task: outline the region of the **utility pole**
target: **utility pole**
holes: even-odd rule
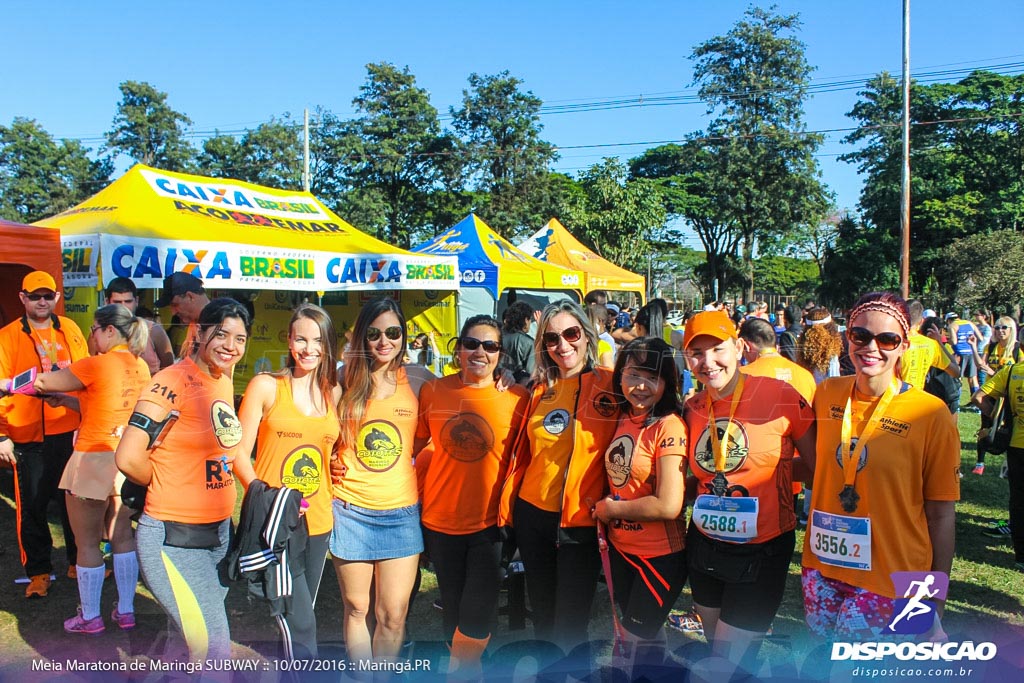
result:
[[[910,234],[910,74],[910,0],[903,0],[903,76],[902,147],[901,199],[901,293],[904,300],[909,298]]]
[[[303,189],[306,193],[310,191],[310,165],[309,142],[309,113],[307,107],[304,111],[304,161],[303,184]]]

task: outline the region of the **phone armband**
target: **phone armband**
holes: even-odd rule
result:
[[[157,421],[150,417],[137,412],[133,412],[128,421],[128,425],[136,427],[145,432],[149,437],[149,442],[147,448],[151,450],[159,446],[178,419],[180,415],[179,411],[172,410],[163,421]]]

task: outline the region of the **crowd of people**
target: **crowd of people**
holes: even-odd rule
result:
[[[798,526],[804,528],[801,590],[809,630],[825,638],[883,638],[898,597],[890,575],[897,571],[950,572],[954,546],[954,504],[959,498],[960,442],[952,405],[929,389],[938,377],[969,378],[974,403],[990,415],[1003,399],[1016,416],[1024,412],[1024,360],[1011,318],[941,321],[919,303],[888,293],[864,294],[841,321],[821,306],[718,305],[678,318],[658,299],[633,312],[592,291],[582,304],[560,299],[537,311],[522,301],[510,304],[500,322],[487,314],[470,317],[454,340],[451,368],[441,373],[432,335],[409,340],[403,311],[391,298],[372,299],[359,312],[343,354],[331,315],[309,302],[295,308],[287,332],[289,354],[284,369],[252,377],[237,409],[230,378],[245,352],[252,320],[249,308],[230,298],[208,299],[200,281],[182,272],[168,276],[156,304],[173,310],[190,328],[177,355],[160,324],[137,317],[138,294],[130,280],[113,280],[87,334],[53,310],[61,295],[51,275],[33,271],[21,284],[25,315],[0,331],[0,461],[14,467],[18,491],[18,533],[30,598],[46,597],[54,564],[45,507],[53,497],[60,501],[70,576],[78,580],[80,605],[63,626],[68,633],[98,634],[108,627],[100,601],[107,571],[99,542],[110,540],[118,597],[109,618],[121,630],[135,627],[134,598],[139,575],[179,631],[193,660],[231,657],[230,625],[224,604],[230,574],[264,598],[279,630],[283,658],[317,657],[316,599],[326,560],[332,558],[344,609],[340,618],[349,659],[398,661],[411,597],[418,590],[422,557],[436,572],[451,675],[476,679],[495,624],[504,565],[516,551],[524,567],[535,637],[573,653],[589,640],[590,615],[601,571],[615,596],[616,633],[640,667],[664,661],[666,619],[687,582],[711,652],[751,672],[783,599]],[[1008,445],[1009,522],[1018,571],[1024,569],[1024,430],[1017,430]],[[924,637],[943,638],[941,604]],[[984,471],[985,439],[979,438],[977,474]],[[239,491],[244,495],[236,530],[232,524]]]

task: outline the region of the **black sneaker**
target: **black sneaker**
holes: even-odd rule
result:
[[[998,520],[987,526],[982,532],[983,535],[994,538],[1005,539],[1010,537],[1011,533],[1011,528],[1007,520]]]

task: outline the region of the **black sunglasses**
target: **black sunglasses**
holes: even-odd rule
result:
[[[498,353],[501,349],[501,344],[493,340],[480,340],[473,337],[464,336],[459,338],[460,347],[468,351],[476,351],[481,345],[486,353]]]
[[[36,302],[44,298],[47,301],[54,301],[56,297],[56,293],[39,294],[33,293],[26,293],[25,295],[29,301]]]
[[[387,328],[383,331],[384,336],[388,339],[394,341],[400,339],[402,336],[403,331],[401,326],[394,325]],[[382,333],[380,329],[373,327],[368,327],[366,333],[366,339],[370,342],[375,342],[379,340]]]
[[[556,346],[560,343],[560,339],[564,339],[570,343],[577,342],[582,336],[582,330],[580,326],[572,326],[561,331],[560,333],[556,332],[545,332],[542,337],[543,342],[545,346],[550,347]]]
[[[896,333],[890,332],[884,332],[876,334],[865,328],[861,327],[852,327],[847,332],[847,336],[850,342],[855,345],[861,347],[866,346],[874,339],[879,349],[886,351],[890,351],[894,350],[902,344],[904,340],[902,336]]]
[[[1010,328],[1009,326],[1005,325],[995,325],[994,328],[996,330],[1009,330]]]

